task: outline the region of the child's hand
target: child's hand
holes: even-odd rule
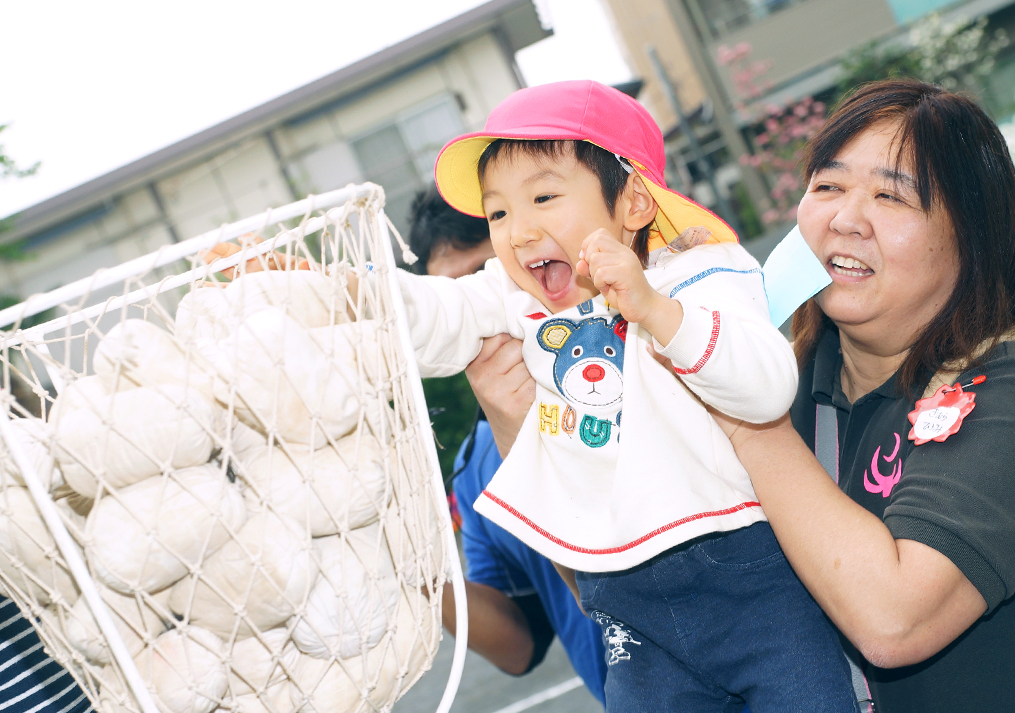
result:
[[[248,273],[266,270],[278,270],[285,269],[288,263],[297,269],[309,270],[309,260],[299,260],[295,257],[287,259],[284,253],[274,251],[248,260],[243,272]],[[255,245],[263,242],[263,238],[250,234],[246,234],[237,239],[240,244],[224,242],[217,244],[207,250],[199,251],[198,256],[207,264],[217,259],[232,256],[241,250],[241,244]],[[226,279],[232,280],[239,276],[239,266],[229,268],[219,271]]]
[[[629,322],[643,322],[662,298],[649,284],[644,274],[644,269],[636,254],[606,231],[601,229],[588,236],[583,243],[576,268],[580,274],[591,279],[610,305],[618,309]]]

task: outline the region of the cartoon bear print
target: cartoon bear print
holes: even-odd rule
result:
[[[608,322],[602,316],[576,322],[565,318],[549,319],[537,331],[537,341],[543,349],[554,354],[554,383],[559,393],[570,402],[596,408],[607,407],[618,403],[622,399],[623,385],[623,360],[628,322],[618,315]]]

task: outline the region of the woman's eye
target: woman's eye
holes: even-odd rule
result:
[[[498,220],[506,216],[506,211],[495,211],[488,216],[488,221],[491,222]]]
[[[825,192],[835,190],[835,187],[827,184],[819,184],[815,186],[815,192]]]
[[[894,195],[887,193],[882,192],[878,194],[878,198],[885,198],[893,202],[904,203],[900,198]]]
[[[555,197],[555,196],[551,194],[541,195],[535,198],[535,202],[536,204],[544,203]]]

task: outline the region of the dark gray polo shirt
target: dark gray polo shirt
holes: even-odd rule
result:
[[[944,554],[965,574],[987,601],[988,612],[946,649],[921,664],[895,669],[882,669],[867,665],[865,671],[878,713],[1010,713],[1015,711],[1015,503],[1015,342],[1002,343],[982,366],[962,374],[958,383],[965,384],[981,373],[987,381],[968,390],[976,393],[975,406],[958,431],[942,443],[930,442],[916,447],[908,438],[915,399],[896,393],[894,378],[850,405],[839,384],[842,362],[837,332],[824,334],[813,361],[801,373],[797,398],[790,412],[796,429],[813,451],[817,403],[835,405],[838,419],[840,487],[855,501],[882,519],[895,538],[916,540]],[[864,604],[874,610],[880,604],[873,598]]]

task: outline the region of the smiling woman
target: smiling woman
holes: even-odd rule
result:
[[[805,172],[810,184],[797,214],[802,235],[829,272],[832,284],[796,312],[793,328],[801,378],[791,417],[763,427],[733,426],[720,416],[786,554],[798,575],[845,637],[866,681],[861,680],[861,699],[872,697],[878,713],[1015,711],[1015,482],[1012,478],[1015,379],[1015,229],[1015,169],[998,129],[971,100],[916,81],[890,81],[867,85],[847,99],[812,142]]]

